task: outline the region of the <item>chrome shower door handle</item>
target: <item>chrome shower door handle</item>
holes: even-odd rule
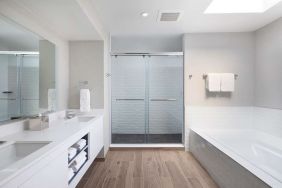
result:
[[[115,100],[118,101],[143,101],[146,99],[140,99],[126,98],[119,98]]]
[[[171,98],[167,99],[150,99],[150,101],[177,101],[177,99]]]

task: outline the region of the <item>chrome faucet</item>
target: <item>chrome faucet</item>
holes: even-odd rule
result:
[[[73,111],[66,111],[66,119],[71,119],[75,117],[76,115],[77,114]]]

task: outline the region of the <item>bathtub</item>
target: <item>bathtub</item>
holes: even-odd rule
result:
[[[214,130],[191,128],[192,132],[197,133],[194,135],[201,137],[207,144],[205,146],[204,142],[190,138],[190,145],[191,151],[204,167],[212,169],[206,169],[217,177],[214,178],[222,182],[217,183],[223,187],[232,187],[232,185],[225,186],[229,183],[218,176],[225,176],[224,171],[226,172],[232,170],[231,166],[229,163],[221,175],[218,175],[219,167],[222,160],[218,160],[217,166],[212,164],[212,157],[208,157],[207,149],[205,147],[214,147],[233,160],[234,160],[237,165],[238,163],[245,169],[255,176],[246,180],[252,183],[257,176],[258,181],[262,180],[262,182],[258,182],[256,186],[254,184],[253,187],[264,187],[282,188],[282,139],[263,132],[250,129],[240,129],[236,130],[228,129],[212,129]],[[243,175],[239,178],[238,174],[238,181],[243,181],[244,177]],[[218,157],[214,157],[215,162]],[[233,181],[233,186],[237,182]],[[233,173],[231,176],[236,177]],[[245,187],[251,187],[253,186],[244,186]],[[240,171],[241,174],[245,172]],[[245,175],[246,178],[249,175]],[[236,170],[233,171],[237,173]],[[220,154],[216,154],[215,156]]]

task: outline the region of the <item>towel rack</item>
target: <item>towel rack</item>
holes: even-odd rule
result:
[[[203,74],[203,79],[207,79],[208,75],[209,74]],[[234,78],[236,81],[239,76],[238,74],[234,74]]]

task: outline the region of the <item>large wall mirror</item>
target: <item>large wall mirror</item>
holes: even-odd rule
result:
[[[55,58],[55,45],[41,37],[29,31],[21,26],[2,16],[0,16],[0,120],[1,122],[9,120],[19,119],[27,116],[31,116],[48,111],[54,111],[56,107]]]

